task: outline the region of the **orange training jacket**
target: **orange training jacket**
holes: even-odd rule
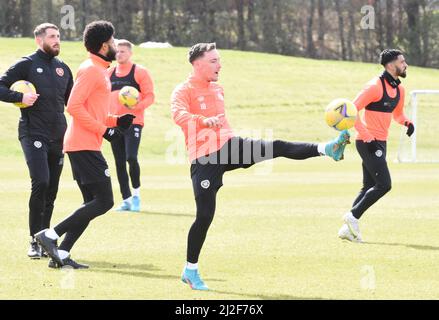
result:
[[[357,133],[356,139],[368,142],[374,139],[382,141],[387,141],[388,133],[392,117],[397,122],[403,125],[406,121],[410,121],[404,114],[403,109],[404,105],[405,91],[404,87],[400,84],[399,86],[400,94],[399,102],[391,114],[377,111],[365,110],[363,117],[358,116],[355,125]],[[378,76],[367,83],[363,90],[358,95],[353,102],[356,106],[358,111],[362,110],[371,103],[378,101],[383,97],[383,89],[381,81]],[[386,80],[384,80],[387,92],[390,98],[395,98],[397,94],[397,90],[390,85]]]
[[[90,53],[89,58],[81,64],[67,105],[67,111],[72,117],[67,129],[64,140],[64,152],[83,151],[87,150],[94,151],[101,151],[103,136],[107,128],[117,126],[117,117],[109,115],[109,111],[111,92],[111,85],[107,73],[107,69],[110,63],[95,55]]]
[[[172,94],[171,103],[171,110],[173,119],[177,125],[179,125],[184,133],[186,145],[189,155],[189,160],[191,161],[219,150],[224,144],[234,136],[229,124],[225,116],[224,97],[223,88],[216,83],[201,80],[192,75],[183,83],[177,86]],[[221,118],[222,128],[208,128],[201,123],[206,118],[220,115],[224,113],[224,117]]]

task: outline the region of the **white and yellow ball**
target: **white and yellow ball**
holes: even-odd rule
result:
[[[326,122],[329,126],[334,128],[340,131],[349,129],[353,127],[355,123],[358,114],[356,106],[352,102],[347,99],[339,98],[341,99],[336,99],[329,103],[325,111],[325,118]]]
[[[25,80],[20,80],[16,82],[10,87],[10,90],[18,92],[25,94],[28,93],[32,93],[36,94],[36,89],[34,85],[30,82]],[[14,105],[20,108],[25,108],[30,107],[20,102],[16,102],[18,103],[14,103]]]
[[[131,86],[124,86],[119,92],[119,102],[126,107],[130,109],[132,109],[137,105],[139,98],[139,91],[135,88]]]

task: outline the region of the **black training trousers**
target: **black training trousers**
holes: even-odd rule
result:
[[[216,196],[219,189],[222,185],[222,177],[225,172],[241,168],[248,168],[256,163],[279,157],[283,157],[297,160],[301,160],[313,157],[320,156],[317,149],[317,144],[290,142],[280,140],[270,141],[246,139],[238,137],[234,137],[225,144],[220,150],[205,157],[202,157],[193,162],[191,166],[191,175],[195,197],[197,211],[196,212],[196,218],[190,229],[188,236],[187,253],[187,261],[191,263],[197,263],[201,249],[206,238],[207,232],[215,214],[216,200]]]
[[[363,186],[353,204],[351,211],[354,217],[358,219],[362,216],[365,211],[387,193],[391,190],[391,178],[386,159],[386,141],[378,141],[380,148],[374,152],[369,151],[366,143],[360,140],[356,140],[356,147],[363,161],[362,163],[363,175]]]
[[[131,193],[129,185],[129,179],[130,177],[132,186],[135,189],[140,187],[140,166],[138,160],[138,152],[141,138],[142,126],[140,125],[132,125],[124,134],[124,136],[111,142],[112,151],[115,159],[118,180],[123,200],[131,197]],[[129,177],[127,172],[127,161],[129,166]]]
[[[93,219],[109,211],[113,206],[113,195],[112,191],[111,180],[110,179],[90,184],[82,184],[78,182],[84,201],[83,205],[55,227],[54,230],[60,237],[66,233],[65,237],[59,247],[60,250],[70,251],[75,243],[79,238]]]
[[[31,236],[44,229],[49,228],[55,201],[57,195],[60,176],[62,172],[64,159],[63,151],[63,141],[50,141],[37,137],[33,137],[25,136],[20,141],[25,157],[31,179],[31,193],[29,201],[29,228]]]
[[[78,151],[74,152],[67,152],[71,163],[73,177],[77,182],[83,197],[83,205],[55,227],[54,230],[60,237],[65,234],[65,238],[59,247],[60,250],[70,251],[73,246],[87,227],[91,220],[105,213],[112,208],[114,204],[112,188],[110,175],[106,161],[101,152],[97,151]]]

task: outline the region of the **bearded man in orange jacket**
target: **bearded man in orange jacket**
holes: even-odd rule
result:
[[[363,242],[359,227],[359,220],[365,212],[370,207],[391,190],[391,178],[386,159],[388,132],[392,119],[401,125],[408,127],[406,133],[410,137],[415,131],[413,122],[405,116],[404,111],[405,90],[399,78],[406,78],[408,65],[402,52],[396,49],[386,49],[380,53],[380,61],[385,70],[381,75],[370,80],[355,99],[354,103],[359,111],[364,109],[364,118],[358,117],[355,124],[355,128],[357,132],[356,143],[356,148],[362,160],[363,185],[349,212],[344,215],[344,223],[338,234],[341,239],[356,242]]]
[[[115,58],[114,28],[111,23],[104,21],[95,21],[86,26],[84,33],[84,44],[89,54],[89,58],[81,64],[67,106],[67,111],[72,117],[67,129],[64,140],[64,150],[68,155],[70,160],[74,178],[77,182],[82,194],[84,201],[83,205],[63,221],[53,228],[43,230],[34,236],[51,258],[49,262],[49,267],[56,268],[67,266],[77,269],[88,268],[87,265],[76,263],[70,256],[71,249],[93,219],[105,213],[113,207],[114,202],[111,181],[108,166],[101,152],[103,138],[111,142],[121,137],[124,131],[130,127],[135,116],[131,115],[123,115],[119,117],[109,115],[109,110],[111,95],[111,84],[107,72],[108,67]],[[65,234],[64,238],[58,249],[56,243],[57,239]]]

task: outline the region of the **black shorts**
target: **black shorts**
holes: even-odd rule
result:
[[[225,172],[241,168],[248,168],[258,162],[272,158],[272,154],[265,153],[271,141],[255,140],[247,138],[233,137],[219,150],[206,156],[194,160],[191,165],[191,176],[195,199],[202,193],[210,191],[217,191],[223,184],[223,176]],[[254,153],[254,150],[259,151]]]
[[[68,154],[70,161],[74,180],[81,184],[90,184],[110,180],[110,174],[107,163],[101,152],[97,151],[78,151],[74,152],[68,152]]]

